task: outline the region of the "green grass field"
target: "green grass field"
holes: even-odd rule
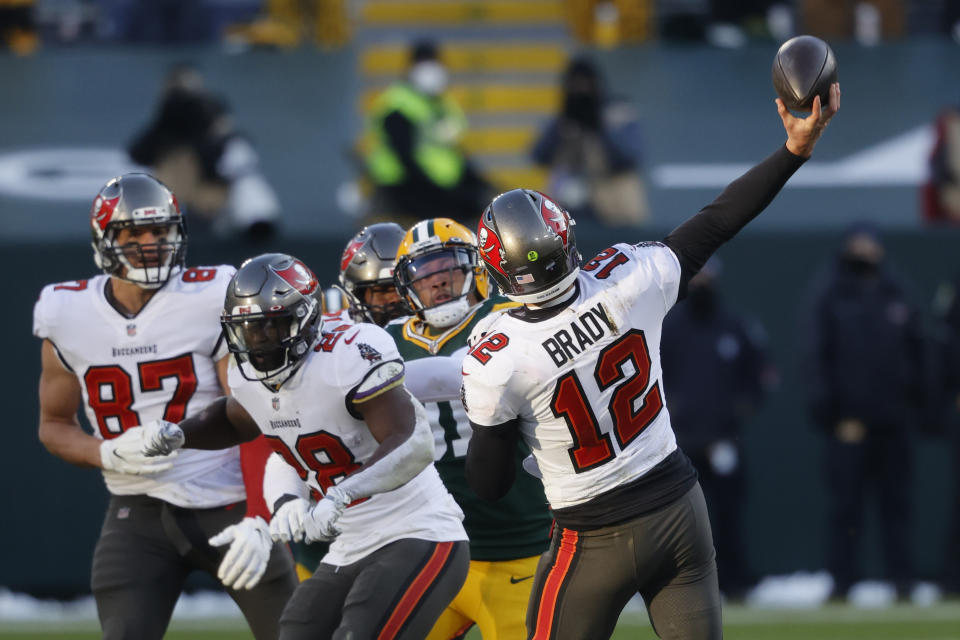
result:
[[[726,607],[724,614],[724,637],[730,640],[960,640],[960,602],[947,602],[924,608],[900,605],[878,610],[858,609],[841,605],[833,605],[808,611],[760,610],[736,606]],[[65,626],[36,623],[16,623],[0,620],[0,640],[53,638],[65,640],[94,640],[100,637],[95,623],[89,622]],[[167,640],[250,640],[253,636],[244,629],[242,621],[231,619],[222,621],[193,621],[175,622],[166,636]],[[644,614],[625,613],[613,637],[617,640],[651,640],[656,639]],[[480,634],[474,631],[468,636],[468,640],[480,640]]]

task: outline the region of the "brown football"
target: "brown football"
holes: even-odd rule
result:
[[[838,67],[835,55],[827,43],[817,37],[806,35],[801,35],[786,41],[779,49],[773,62],[772,71],[772,79],[775,90],[789,110],[807,112],[811,111],[814,97],[820,95],[822,108],[826,107],[829,101],[829,88],[838,78]]]

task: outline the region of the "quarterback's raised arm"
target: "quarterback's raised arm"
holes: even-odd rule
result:
[[[830,106],[821,110],[819,97],[815,98],[812,112],[807,118],[794,117],[777,98],[777,109],[788,137],[785,145],[730,184],[715,200],[670,233],[663,241],[677,255],[681,268],[680,296],[685,295],[686,285],[715,251],[767,207],[788,180],[810,156],[824,129],[840,106],[840,85],[836,83],[830,88]]]

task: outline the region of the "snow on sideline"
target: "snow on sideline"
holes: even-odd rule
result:
[[[768,612],[823,610],[833,585],[829,572],[798,572],[787,575],[766,577],[746,595],[743,614],[733,617],[761,618]],[[97,617],[93,597],[87,596],[71,601],[41,600],[0,587],[0,622],[38,622],[55,624],[65,622],[85,622],[96,623]],[[204,591],[180,596],[173,614],[173,621],[244,620],[235,603],[224,592]],[[870,610],[884,609],[898,615],[917,616],[902,610],[906,607],[894,603],[895,592],[890,584],[876,581],[863,581],[851,589],[845,610],[853,609]],[[925,609],[939,603],[943,595],[934,584],[918,583],[911,595],[911,609]],[[629,617],[646,615],[643,600],[635,595],[623,612]],[[945,607],[941,613],[949,619],[960,619],[960,605]],[[926,616],[934,613],[928,609]]]
[[[64,622],[97,621],[95,604],[92,595],[70,601],[40,600],[28,595],[15,593],[0,586],[0,621],[47,622]],[[239,607],[223,592],[205,591],[192,594],[182,594],[175,607],[173,618],[178,620],[243,619]]]

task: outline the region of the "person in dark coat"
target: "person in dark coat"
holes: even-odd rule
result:
[[[953,478],[953,501],[949,509],[951,516],[950,531],[947,546],[944,580],[944,587],[947,592],[954,595],[960,594],[960,273],[951,282],[942,284],[938,289],[934,311],[940,329],[937,343],[939,383],[937,387],[937,424],[946,438],[951,451]]]
[[[744,466],[740,439],[742,426],[752,417],[767,393],[777,383],[777,371],[766,355],[766,333],[759,323],[736,312],[724,304],[716,283],[721,269],[719,260],[713,257],[689,284],[687,300],[677,305],[665,318],[661,346],[661,356],[665,379],[670,382],[666,392],[667,404],[679,443],[697,469],[712,518],[723,525],[713,528],[721,590],[729,599],[742,596],[755,579],[743,550]]]
[[[834,262],[820,286],[814,301],[807,380],[811,416],[826,436],[826,477],[829,499],[828,566],[834,580],[834,596],[841,597],[863,576],[858,567],[858,551],[862,547],[865,507],[869,493],[876,493],[880,516],[882,546],[887,579],[893,582],[900,597],[905,596],[912,577],[909,536],[912,507],[909,499],[912,484],[911,433],[918,425],[925,392],[924,343],[919,315],[906,290],[885,264],[885,249],[877,232],[871,225],[860,223],[847,230]]]

